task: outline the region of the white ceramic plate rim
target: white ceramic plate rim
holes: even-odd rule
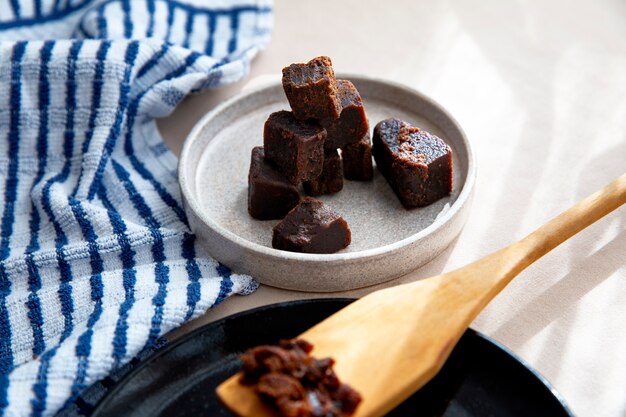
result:
[[[190,189],[190,181],[186,179],[185,166],[194,144],[203,128],[213,118],[236,102],[248,96],[256,94],[263,90],[275,88],[281,82],[273,82],[243,91],[222,103],[201,118],[194,126],[185,140],[179,161],[178,172],[179,182],[184,199],[196,215],[209,227],[227,239],[250,250],[267,256],[303,262],[327,262],[353,260],[369,257],[375,257],[391,252],[408,245],[420,239],[441,227],[453,217],[471,195],[475,180],[476,170],[474,155],[470,144],[464,132],[454,117],[444,108],[431,98],[405,85],[383,78],[341,73],[337,78],[383,83],[406,91],[417,96],[439,111],[453,123],[458,130],[467,152],[467,174],[461,191],[456,199],[445,213],[424,229],[408,237],[390,244],[360,251],[330,254],[312,254],[283,251],[261,245],[242,238],[216,223],[203,212],[196,198],[194,190]]]

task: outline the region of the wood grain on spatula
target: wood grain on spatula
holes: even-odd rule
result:
[[[455,271],[419,281],[374,292],[349,305],[299,336],[314,345],[312,355],[319,357],[331,357],[335,359],[335,370],[340,379],[361,393],[363,401],[356,410],[355,417],[380,417],[394,408],[431,379],[441,368],[461,336],[480,311],[521,271],[561,243],[626,202],[626,173],[602,189],[555,218],[522,240]],[[251,388],[238,383],[238,374],[218,386],[217,393],[221,400],[238,415],[248,417],[276,417],[275,412],[261,401]]]

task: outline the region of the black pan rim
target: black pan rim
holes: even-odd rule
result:
[[[268,310],[287,308],[294,306],[306,304],[331,303],[342,303],[346,305],[357,300],[357,298],[341,297],[328,297],[324,298],[318,298],[304,299],[273,303],[242,311],[233,314],[203,325],[183,335],[168,343],[157,351],[151,354],[139,363],[118,382],[98,403],[92,413],[92,417],[98,417],[100,410],[106,409],[108,403],[115,398],[117,393],[133,380],[134,376],[141,372],[153,362],[183,344],[187,343],[198,335],[207,331],[212,327],[216,328],[231,320],[237,320],[245,316],[258,314]],[[571,417],[575,417],[562,396],[552,385],[548,380],[525,361],[501,343],[474,329],[468,328],[466,332],[494,346],[515,362],[519,363],[530,375],[546,388],[560,405],[565,413]]]

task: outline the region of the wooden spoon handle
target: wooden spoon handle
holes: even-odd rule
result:
[[[576,205],[548,222],[516,244],[525,249],[528,254],[518,266],[523,269],[574,235],[608,214],[626,202],[626,172],[600,190],[592,194]]]
[[[515,275],[541,257],[571,237],[619,207],[626,203],[626,172],[598,191],[592,194],[566,211],[557,216],[517,243],[512,246],[518,250],[525,253],[517,266],[520,270],[514,271]]]
[[[476,262],[475,265],[481,267],[483,275],[476,284],[484,290],[490,286],[490,290],[485,292],[483,306],[505,287],[508,283],[524,269],[550,251],[577,233],[595,222],[617,208],[626,203],[626,172],[600,190],[591,195],[551,220],[521,240]],[[482,291],[478,287],[476,291]]]

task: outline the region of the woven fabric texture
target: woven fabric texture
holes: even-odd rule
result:
[[[252,278],[235,274],[202,253],[188,227],[176,179],[176,161],[157,131],[154,119],[168,115],[187,94],[238,80],[247,74],[251,58],[268,43],[272,27],[272,6],[269,0],[125,0],[0,0],[0,416],[48,416],[65,407],[85,389],[157,342],[162,335],[234,294],[248,294],[258,286]]]

